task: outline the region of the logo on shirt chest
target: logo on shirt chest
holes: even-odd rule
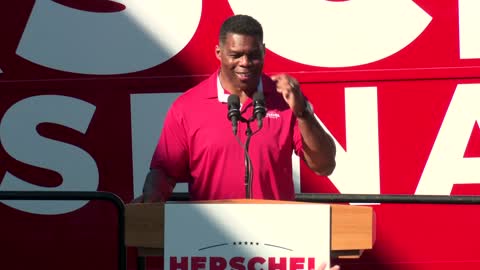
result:
[[[280,118],[280,114],[279,114],[276,112],[268,111],[270,112],[267,112],[265,117],[267,118],[276,119]]]

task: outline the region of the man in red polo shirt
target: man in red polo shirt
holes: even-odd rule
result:
[[[295,199],[291,156],[294,151],[312,170],[321,175],[330,175],[335,168],[335,146],[333,140],[322,128],[316,119],[310,106],[301,91],[297,80],[286,74],[282,74],[269,77],[262,73],[265,50],[262,27],[254,18],[244,15],[236,15],[227,19],[221,26],[218,44],[214,50],[220,63],[219,69],[206,80],[181,95],[173,104],[167,114],[161,136],[154,153],[141,200],[150,202],[167,200],[176,182],[188,182],[190,195],[193,200],[206,200],[246,198],[244,145],[246,140],[245,132],[248,126],[255,133],[251,138],[248,151],[252,166],[251,198],[260,199],[291,200]],[[241,118],[248,119],[252,117],[254,109],[252,98],[255,92],[262,92],[265,98],[266,113],[261,130],[255,120],[250,123],[238,122],[237,139],[232,130],[232,124],[227,117],[227,102],[229,95],[239,96]]]
[[[188,182],[191,200],[208,200],[246,198],[247,193],[254,199],[295,200],[291,155],[294,151],[312,170],[321,175],[330,175],[335,167],[335,146],[333,140],[322,128],[316,119],[310,106],[301,91],[298,81],[289,75],[283,74],[270,77],[262,74],[265,50],[262,27],[254,18],[244,15],[236,15],[227,19],[220,28],[219,43],[214,50],[220,63],[219,69],[206,80],[181,95],[172,105],[166,116],[162,133],[151,162],[151,169],[147,177],[142,196],[134,201],[155,202],[164,201],[168,198],[177,182]],[[263,94],[266,111],[262,127],[258,126],[258,121],[245,122],[239,121],[236,134],[232,131],[232,122],[227,119],[229,95],[237,95],[239,103],[239,118],[255,120],[253,98],[256,91]],[[254,133],[250,139],[248,151],[251,162],[251,170],[246,170],[245,148],[247,128]],[[247,171],[252,179],[250,189],[245,189],[245,182]],[[324,264],[318,269],[325,269]],[[332,270],[339,269],[337,265]]]

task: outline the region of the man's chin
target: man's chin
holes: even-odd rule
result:
[[[257,87],[258,84],[255,82],[248,81],[250,82],[240,82],[239,85],[239,89],[240,89],[244,92],[249,93],[254,92],[257,88]]]
[[[242,89],[255,88],[256,90],[259,81],[258,79],[250,78],[249,79],[243,80],[240,79],[238,80],[239,84],[242,88]]]

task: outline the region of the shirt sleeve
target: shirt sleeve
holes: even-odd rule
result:
[[[177,107],[175,103],[173,105],[167,113],[162,131],[151,161],[150,168],[153,169],[160,169],[164,171],[166,175],[172,178],[177,182],[185,182],[190,179],[189,160],[189,156],[186,124],[182,112]]]
[[[293,143],[294,151],[296,155],[303,159],[304,158],[303,147],[303,142],[302,137],[298,123],[295,116],[292,115],[292,117],[293,125],[292,123],[293,129]]]

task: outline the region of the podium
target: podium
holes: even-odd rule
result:
[[[337,204],[330,204],[331,214],[331,258],[352,259],[359,258],[364,250],[372,249],[375,239],[375,216],[372,208],[367,206],[357,206]],[[139,257],[158,256],[163,256],[164,252],[164,237],[165,211],[163,203],[134,203],[126,205],[125,219],[125,242],[127,247],[137,247]],[[236,200],[200,201],[182,202],[185,203],[218,203],[253,204],[302,204],[303,202],[243,199]]]

